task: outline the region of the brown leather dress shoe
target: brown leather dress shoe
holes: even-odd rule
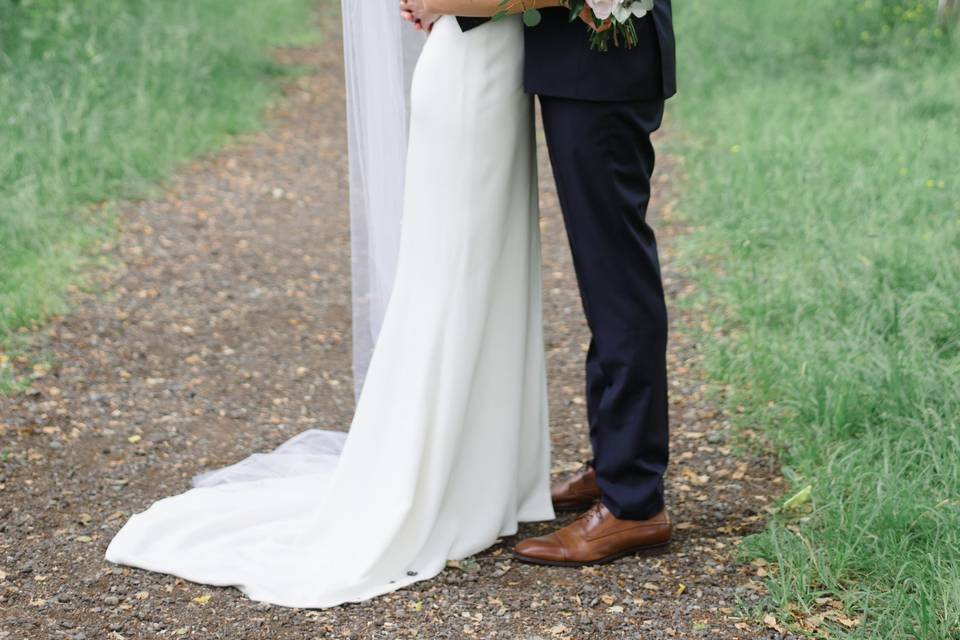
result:
[[[598,486],[594,469],[590,465],[586,465],[566,481],[552,487],[551,494],[554,510],[560,512],[582,511],[589,508],[600,499],[601,493]]]
[[[645,521],[617,519],[602,503],[598,503],[568,526],[546,536],[521,541],[514,549],[514,556],[521,561],[544,565],[578,567],[587,565],[607,563],[624,556],[637,553],[654,554],[666,551],[672,536],[672,525],[666,510]]]

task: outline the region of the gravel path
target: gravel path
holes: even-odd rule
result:
[[[234,590],[210,588],[166,576],[112,566],[101,560],[107,543],[126,518],[158,498],[185,490],[193,473],[271,448],[303,428],[346,428],[351,417],[349,244],[343,93],[339,42],[335,38],[315,49],[280,52],[280,57],[310,67],[310,74],[289,85],[265,132],[239,141],[223,153],[185,167],[158,199],[125,205],[119,244],[104,249],[120,267],[100,276],[103,295],[78,294],[74,314],[50,324],[37,347],[52,355],[53,369],[36,368],[29,393],[0,398],[0,640],[51,638],[375,638],[778,638],[779,633],[737,619],[736,601],[758,598],[758,567],[734,564],[730,557],[742,535],[761,527],[764,508],[780,488],[768,460],[733,457],[727,441],[727,419],[704,395],[698,375],[696,344],[678,328],[673,331],[670,357],[674,454],[667,490],[679,531],[673,554],[652,560],[628,558],[598,569],[568,570],[521,565],[508,558],[512,538],[416,587],[366,603],[323,611],[291,610],[250,602]],[[582,362],[587,337],[552,181],[543,155],[542,190],[547,331],[555,473],[572,470],[589,452],[582,393]],[[684,231],[670,221],[672,180],[669,168],[657,177],[655,217],[662,233],[668,291],[674,300],[694,287],[670,263],[670,237]],[[548,526],[525,526],[523,536],[542,534]],[[701,320],[677,316],[676,327]]]

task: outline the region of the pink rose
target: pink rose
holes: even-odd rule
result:
[[[602,21],[607,19],[612,15],[615,3],[616,5],[619,0],[586,0],[587,5],[591,8],[595,16]]]

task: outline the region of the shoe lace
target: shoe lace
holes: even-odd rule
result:
[[[603,504],[598,501],[586,511],[576,519],[587,519],[588,521],[594,518],[598,519],[602,517],[603,508]]]

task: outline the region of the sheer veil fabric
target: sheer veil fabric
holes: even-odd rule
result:
[[[398,233],[393,285],[348,435],[319,429],[303,432],[275,450],[196,477],[193,489],[158,501],[125,523],[105,552],[109,561],[175,575],[198,583],[239,588],[252,599],[285,606],[317,608],[364,600],[437,575],[449,561],[475,554],[517,531],[519,522],[552,519],[545,363],[543,340],[538,205],[532,99],[522,91],[522,24],[512,17],[462,34],[454,18],[441,18],[427,41],[413,76],[405,186],[376,176],[397,158],[368,166],[362,158],[382,147],[402,156],[395,112],[365,131],[367,115],[353,114],[351,144],[356,141],[365,219],[379,218],[378,208],[392,204],[382,195],[404,187],[402,225],[383,235],[366,227],[365,247],[379,258],[381,241]],[[360,5],[383,5],[370,19],[396,16],[394,1],[353,0],[345,6],[350,21],[367,19]],[[367,60],[380,41],[348,44],[349,55]],[[371,94],[357,94],[358,112],[377,114]],[[377,287],[389,289],[390,265],[369,278]],[[382,79],[401,90],[404,82],[389,74]]]
[[[342,0],[344,56],[347,102],[350,173],[353,299],[353,342],[355,393],[359,396],[393,284],[399,241],[408,135],[410,83],[425,37],[400,18],[396,0]]]

